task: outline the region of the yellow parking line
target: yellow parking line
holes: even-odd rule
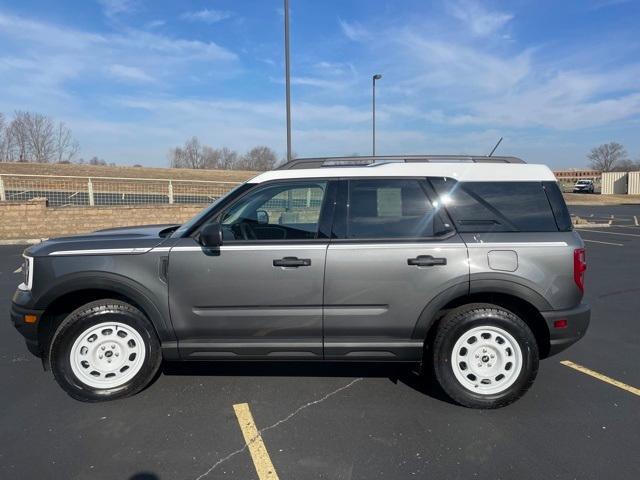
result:
[[[278,476],[271,461],[270,457],[262,439],[261,435],[256,426],[248,404],[243,403],[233,405],[234,410],[246,443],[249,449],[259,480],[278,480]]]
[[[631,386],[607,376],[575,363],[567,360],[559,362],[566,366],[591,376],[595,378],[604,382],[622,389],[631,393],[635,395],[640,396],[640,389]]]

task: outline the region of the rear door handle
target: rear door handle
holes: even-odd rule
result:
[[[294,267],[294,268],[306,266],[311,266],[311,259],[300,259],[296,257],[285,257],[281,259],[273,259],[273,267]]]
[[[426,267],[430,266],[443,265],[447,264],[447,258],[437,258],[430,255],[421,255],[415,258],[411,258],[407,259],[407,264],[411,266]]]

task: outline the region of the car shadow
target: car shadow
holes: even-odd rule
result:
[[[417,365],[411,364],[340,362],[269,362],[263,361],[257,362],[249,361],[227,362],[223,361],[209,362],[190,361],[186,362],[170,362],[164,361],[162,368],[162,374],[170,376],[206,376],[289,377],[384,378],[395,384],[401,383],[420,393],[436,400],[452,404],[456,404],[445,393],[432,375],[425,375],[419,372]]]
[[[152,472],[139,472],[129,477],[129,479],[127,480],[160,480],[159,476]]]

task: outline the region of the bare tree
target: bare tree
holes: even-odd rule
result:
[[[240,156],[237,152],[226,147],[218,149],[200,143],[197,137],[193,137],[182,146],[170,149],[168,155],[171,167],[176,168],[209,169],[232,169],[265,170],[272,169],[278,162],[277,156],[273,150],[265,146],[259,146],[252,149],[244,155]]]
[[[640,160],[634,161],[627,159],[623,159],[618,162],[613,169],[615,171],[624,171],[622,172],[636,171],[640,170]]]
[[[59,123],[57,127],[51,118],[41,114],[22,111],[16,111],[11,121],[7,124],[3,116],[0,123],[0,161],[38,162],[47,163],[53,161],[71,161],[79,149],[79,145],[73,137],[70,129],[63,123]]]
[[[222,155],[221,151],[206,145],[202,146],[203,168],[208,169],[215,169],[219,168],[219,165]]]
[[[62,122],[60,122],[55,130],[54,146],[55,160],[58,163],[70,163],[79,151],[79,144],[73,137],[71,130]]]
[[[5,122],[5,116],[0,112],[0,162],[4,162],[8,160],[8,154],[7,149],[8,145],[7,136],[7,126]]]
[[[27,136],[31,153],[31,160],[40,163],[48,163],[54,158],[55,140],[54,129],[55,129],[53,121],[48,117],[41,114],[25,112],[24,115],[24,123],[26,127]]]
[[[591,168],[604,172],[614,171],[620,162],[627,160],[627,153],[623,145],[616,142],[609,142],[611,143],[601,145],[592,149],[586,157],[589,159]]]
[[[242,157],[239,163],[239,168],[247,170],[265,171],[273,169],[278,160],[274,151],[268,147],[264,146],[258,146],[253,148]]]
[[[170,150],[169,154],[171,167],[176,168],[183,168],[200,169],[205,168],[205,162],[203,153],[203,149],[197,137],[193,136],[190,140],[186,141],[183,147],[177,147]]]
[[[224,169],[233,169],[238,168],[239,157],[237,152],[229,149],[227,147],[223,147],[220,151],[220,155],[219,168]]]
[[[28,138],[26,116],[26,112],[16,111],[13,119],[9,125],[7,130],[8,152],[8,160],[13,161],[26,162],[30,160],[30,143]]]

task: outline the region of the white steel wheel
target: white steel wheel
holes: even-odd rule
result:
[[[106,322],[92,326],[78,335],[70,351],[70,365],[75,376],[83,383],[91,387],[101,389],[110,389],[124,385],[138,373],[144,364],[146,353],[145,343],[136,329],[124,323],[116,322]]]
[[[466,389],[472,392],[483,395],[490,395],[502,393],[515,383],[523,367],[523,360],[521,347],[512,335],[502,328],[491,326],[478,326],[463,333],[456,342],[451,354],[451,365],[454,374],[459,383]]]

